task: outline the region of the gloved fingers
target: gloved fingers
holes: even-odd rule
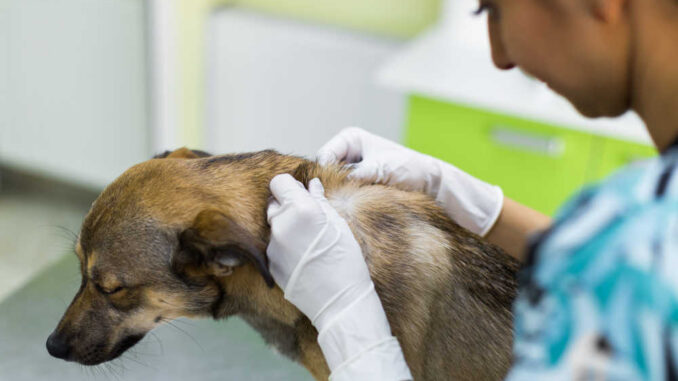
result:
[[[308,198],[308,192],[301,183],[288,174],[282,174],[274,177],[271,181],[269,186],[273,196],[278,202],[283,203],[301,200]]]
[[[270,225],[273,218],[277,216],[283,208],[283,207],[277,200],[273,199],[269,202],[267,209],[267,220],[269,224]]]
[[[351,172],[347,178],[352,179],[366,180],[375,182],[379,182],[380,169],[378,164],[373,162],[363,162],[354,166],[354,168]]]
[[[320,148],[316,156],[319,164],[324,165],[345,161],[349,163],[355,163],[362,159],[362,145],[361,136],[366,132],[356,127],[350,127],[343,130]]]
[[[324,188],[321,182],[318,178],[313,178],[309,183],[309,192],[311,196],[312,197],[318,200],[324,200],[325,198],[324,192],[325,192]]]
[[[316,155],[318,163],[321,165],[326,165],[330,164],[337,163],[344,160],[348,155],[349,148],[348,143],[345,138],[341,135],[337,135],[320,148]]]

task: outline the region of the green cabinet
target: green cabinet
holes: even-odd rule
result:
[[[494,184],[501,186],[507,196],[547,214],[552,215],[565,200],[587,182],[603,177],[616,168],[638,158],[652,156],[652,149],[646,146],[597,137],[587,133],[519,118],[416,96],[411,96],[410,101],[409,119],[405,141],[409,147],[447,161],[477,177]]]
[[[639,144],[619,141],[614,139],[600,137],[596,139],[596,146],[599,150],[599,154],[595,155],[593,159],[593,164],[595,168],[594,176],[591,180],[598,180],[606,177],[618,169],[633,162],[646,159],[653,156],[657,155],[657,151],[655,147]]]

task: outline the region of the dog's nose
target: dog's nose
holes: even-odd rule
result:
[[[62,359],[66,359],[70,352],[70,348],[66,342],[55,333],[52,333],[48,338],[46,343],[47,351],[54,357]]]

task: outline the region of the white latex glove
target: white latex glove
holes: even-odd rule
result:
[[[318,341],[332,373],[330,379],[335,381],[354,380],[408,380],[412,378],[397,340],[392,334],[380,300],[376,292],[360,248],[345,220],[331,206],[325,197],[323,186],[317,178],[310,181],[308,191],[290,175],[278,175],[271,181],[270,188],[275,199],[268,206],[268,221],[271,227],[271,239],[267,250],[272,276],[284,292],[285,298],[298,307],[312,322],[319,332]]]
[[[424,192],[434,198],[459,225],[480,236],[486,235],[495,223],[503,207],[503,192],[499,187],[488,184],[443,161],[415,151],[356,127],[351,127],[343,130],[323,146],[316,155],[321,165],[344,161],[355,165],[350,177],[369,180],[379,183],[393,185],[397,184],[405,189]]]

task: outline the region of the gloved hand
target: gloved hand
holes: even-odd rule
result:
[[[270,188],[275,199],[268,207],[268,221],[271,227],[271,238],[267,251],[272,275],[284,292],[285,298],[298,307],[312,322],[319,332],[318,341],[332,373],[330,380],[408,380],[412,378],[397,340],[392,334],[380,300],[377,295],[361,250],[347,223],[328,202],[324,195],[324,188],[318,179],[311,180],[308,191],[290,175],[278,175],[271,181]]]
[[[343,130],[323,146],[316,155],[321,165],[343,161],[355,165],[350,177],[369,180],[379,183],[393,185],[397,184],[404,189],[424,192],[435,198],[451,218],[461,226],[474,233],[483,236],[487,234],[498,218],[503,206],[503,192],[499,187],[488,184],[443,161],[420,153],[355,127],[350,127]]]

